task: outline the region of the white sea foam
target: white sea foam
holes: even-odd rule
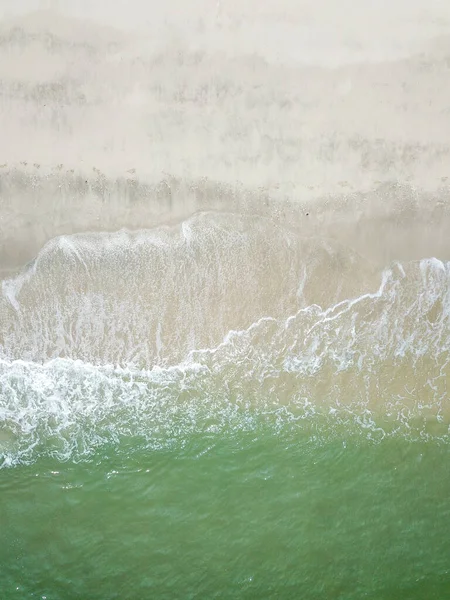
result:
[[[217,434],[254,427],[263,422],[272,427],[310,429],[316,422],[323,431],[332,431],[342,425],[359,430],[369,439],[379,440],[389,435],[406,435],[421,439],[433,436],[446,439],[450,414],[446,387],[450,371],[449,357],[450,343],[449,315],[450,264],[426,259],[416,263],[396,265],[384,272],[378,291],[340,302],[326,309],[316,306],[304,307],[288,318],[262,317],[245,329],[230,331],[218,346],[192,351],[178,365],[146,367],[94,365],[79,360],[57,358],[40,364],[22,360],[0,360],[0,420],[2,424],[1,445],[4,465],[33,461],[43,455],[79,459],[91,455],[99,445],[112,444],[120,446],[122,440],[132,437],[153,448],[185,443],[193,433]]]

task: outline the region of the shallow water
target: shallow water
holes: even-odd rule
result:
[[[1,450],[3,466],[30,463],[49,455],[65,460],[89,458],[97,448],[114,441],[119,447],[124,436],[141,437],[153,448],[166,447],[207,426],[218,435],[252,425],[254,419],[284,428],[304,423],[321,431],[324,438],[336,426],[356,427],[364,438],[372,441],[400,435],[409,439],[448,440],[449,429],[448,380],[450,373],[450,263],[432,258],[393,264],[377,274],[361,256],[325,239],[305,238],[268,221],[215,213],[197,215],[175,227],[146,232],[68,236],[54,240],[15,278],[3,281],[0,303],[0,385]]]
[[[3,281],[0,374],[0,417],[2,546],[0,552],[3,598],[47,598],[263,598],[443,598],[449,589],[449,431],[448,382],[450,265],[434,258],[392,264],[379,272],[356,253],[323,239],[305,238],[270,221],[214,213],[198,215],[179,225],[145,232],[63,237],[52,242],[17,277]]]
[[[319,442],[320,430],[314,433],[256,423],[247,429],[224,433],[198,432],[184,436],[182,442],[156,450],[136,439],[123,440],[120,449],[107,443],[87,463],[63,462],[45,457],[31,466],[3,470],[0,487],[2,598],[182,598],[367,598],[443,599],[449,591],[449,445],[436,442],[411,442],[397,438],[373,444],[341,428]]]

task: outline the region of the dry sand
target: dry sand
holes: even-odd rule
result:
[[[450,259],[449,226],[450,142],[450,2],[434,0],[394,0],[390,2],[315,0],[170,0],[166,2],[103,0],[33,2],[0,0],[0,273],[5,276],[31,260],[51,237],[76,232],[144,228],[175,220],[204,209],[265,213],[306,231],[337,238],[377,262],[432,255]]]

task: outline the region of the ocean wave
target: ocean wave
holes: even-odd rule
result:
[[[304,296],[296,296],[293,313],[257,316],[247,327],[229,329],[217,344],[190,349],[182,338],[170,341],[178,344],[178,361],[169,360],[177,354],[167,352],[163,360],[150,362],[134,361],[90,361],[76,354],[76,345],[70,347],[72,356],[45,357],[41,353],[39,361],[7,355],[22,336],[39,341],[36,330],[29,331],[24,323],[39,318],[39,336],[43,330],[43,317],[48,318],[52,311],[41,312],[49,295],[40,287],[39,310],[26,311],[19,291],[17,309],[5,295],[5,306],[18,320],[9,322],[9,338],[4,333],[0,366],[0,444],[3,466],[33,461],[42,456],[79,460],[92,456],[100,445],[113,444],[119,449],[127,438],[153,449],[188,443],[189,437],[197,433],[212,436],[266,426],[298,435],[307,435],[316,441],[324,436],[351,432],[374,442],[396,434],[415,439],[448,439],[450,416],[448,396],[450,333],[449,321],[450,264],[433,258],[394,264],[382,272],[377,289],[333,302],[327,307],[306,303]],[[47,336],[56,335],[66,323],[52,305],[54,319],[46,323]],[[39,278],[39,261],[19,277]],[[235,310],[245,306],[246,297],[240,293]],[[85,344],[100,330],[86,330]],[[132,323],[136,317],[129,307],[125,315]],[[77,268],[83,271],[83,259],[76,257]],[[159,341],[160,356],[167,346]],[[93,328],[98,314],[91,314]],[[215,270],[224,266],[216,260]],[[19,344],[16,353],[23,352],[23,346]],[[64,297],[71,302],[66,288]],[[295,276],[295,290],[300,289]],[[52,280],[46,283],[51,291]]]

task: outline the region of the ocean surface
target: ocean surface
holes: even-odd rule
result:
[[[395,263],[376,274],[354,253],[317,238],[303,238],[264,219],[212,213],[197,215],[180,224],[147,231],[61,237],[49,243],[29,266],[14,279],[4,280],[1,302],[0,415],[2,545],[0,552],[3,597],[76,598],[238,598],[445,598],[449,588],[450,527],[449,428],[450,263],[435,258]]]
[[[442,600],[450,596],[450,224],[448,108],[449,104],[450,11],[439,2],[417,2],[393,7],[339,10],[331,2],[277,3],[193,2],[190,10],[175,0],[166,7],[134,3],[134,12],[117,3],[4,4],[0,26],[0,306],[0,600],[212,599]]]

